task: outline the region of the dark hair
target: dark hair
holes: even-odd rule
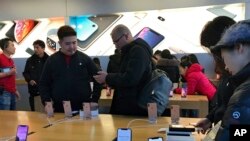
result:
[[[216,45],[216,44],[220,39],[224,31],[228,28],[235,23],[236,23],[232,18],[225,16],[219,16],[210,21],[204,26],[202,31],[200,35],[200,44],[208,48],[210,48],[212,46]]]
[[[189,68],[193,63],[190,61],[190,57],[186,55],[182,57],[181,58],[180,66],[184,68],[187,67]]]
[[[173,59],[173,57],[168,49],[164,49],[161,53],[161,57],[167,59]]]
[[[154,54],[155,55],[161,55],[162,51],[158,50],[156,50]]]
[[[94,56],[93,61],[94,63],[100,65],[100,61],[99,58],[95,57]]]
[[[43,48],[45,48],[45,44],[44,41],[40,40],[37,40],[33,42],[33,45],[38,45],[42,47]]]
[[[232,25],[236,23],[233,19],[225,16],[219,16],[208,22],[204,27],[201,33],[200,38],[200,44],[210,49],[210,47],[216,45],[218,41],[219,41],[225,30],[229,28]],[[215,72],[218,73],[225,72],[227,73],[225,69],[225,64],[221,57],[221,53],[219,49],[218,51],[215,51],[211,52],[213,55],[215,62]]]
[[[14,41],[9,38],[4,38],[0,40],[0,46],[2,50],[3,50],[8,47],[9,43],[9,41],[13,42]]]
[[[63,26],[62,26],[59,28],[57,33],[59,40],[61,40],[65,37],[72,36],[76,36],[77,35],[75,30],[70,26],[66,25],[65,25]]]
[[[188,55],[190,62],[194,63],[192,64],[197,63],[199,64],[199,62],[197,56],[194,54],[190,54]]]

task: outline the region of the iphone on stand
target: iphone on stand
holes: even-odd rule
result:
[[[90,103],[84,102],[83,105],[84,118],[88,119],[91,118],[91,107]]]
[[[45,110],[47,114],[48,117],[53,117],[54,116],[54,112],[52,102],[45,102]]]
[[[150,123],[156,123],[157,121],[157,104],[155,103],[148,103],[148,118]]]
[[[63,105],[65,116],[66,117],[72,117],[72,112],[71,105],[70,101],[63,101]]]

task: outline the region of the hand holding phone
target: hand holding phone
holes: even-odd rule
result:
[[[161,137],[152,137],[148,138],[148,141],[163,141],[163,138]]]
[[[118,128],[117,133],[117,141],[132,141],[132,130],[129,128]]]
[[[16,141],[26,141],[27,140],[28,130],[29,129],[28,125],[18,125],[16,135]]]

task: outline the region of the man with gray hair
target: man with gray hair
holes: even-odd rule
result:
[[[249,124],[250,114],[250,94],[249,96],[250,90],[250,53],[250,20],[245,20],[237,23],[233,25],[228,29],[225,32],[220,40],[210,51],[221,51],[221,56],[225,63],[227,68],[232,72],[232,76],[229,81],[234,85],[235,89],[233,94],[229,101],[228,105],[227,105],[225,113],[222,120],[221,126],[216,136],[216,141],[229,141],[230,137],[229,131],[230,125],[245,124]]]
[[[110,112],[111,114],[132,115],[147,115],[147,111],[141,108],[137,104],[137,98],[139,90],[144,86],[147,79],[152,69],[150,63],[151,61],[149,55],[152,56],[152,50],[147,43],[143,40],[139,38],[138,39],[134,39],[130,31],[126,26],[122,25],[118,25],[112,30],[111,37],[114,44],[117,49],[121,50],[121,58],[120,69],[118,73],[107,73],[103,71],[97,73],[99,74],[93,77],[100,83],[105,83],[109,86],[113,87],[115,90]]]

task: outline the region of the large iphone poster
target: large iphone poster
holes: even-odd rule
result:
[[[244,4],[231,4],[233,5],[197,7],[191,8],[157,10],[149,11],[143,11],[107,14],[91,15],[77,15],[65,17],[34,19],[26,19],[10,21],[0,21],[0,38],[9,37],[15,42],[16,52],[13,58],[25,58],[30,56],[33,52],[33,48],[32,44],[35,40],[40,39],[46,42],[46,52],[51,55],[52,54],[60,49],[57,36],[56,34],[59,27],[66,24],[71,26],[77,31],[78,46],[78,50],[83,52],[91,56],[108,56],[114,53],[115,48],[110,35],[113,28],[119,24],[123,24],[130,28],[134,38],[142,38],[149,44],[154,51],[157,50],[169,49],[173,54],[184,53],[207,53],[207,50],[201,46],[199,42],[200,38],[200,33],[204,25],[209,21],[216,17],[221,15],[228,16],[237,21],[244,19]]]
[[[28,57],[33,54],[33,42],[38,39],[42,40],[46,43],[46,47],[45,49],[48,54],[52,54],[56,50],[53,46],[52,40],[53,41],[57,42],[57,38],[56,33],[59,26],[65,25],[65,20],[62,16],[57,18],[53,18],[33,19],[25,19],[10,21],[1,21],[0,24],[0,39],[5,38],[9,38],[13,40],[16,48],[16,51],[13,57],[16,58],[24,58]]]

